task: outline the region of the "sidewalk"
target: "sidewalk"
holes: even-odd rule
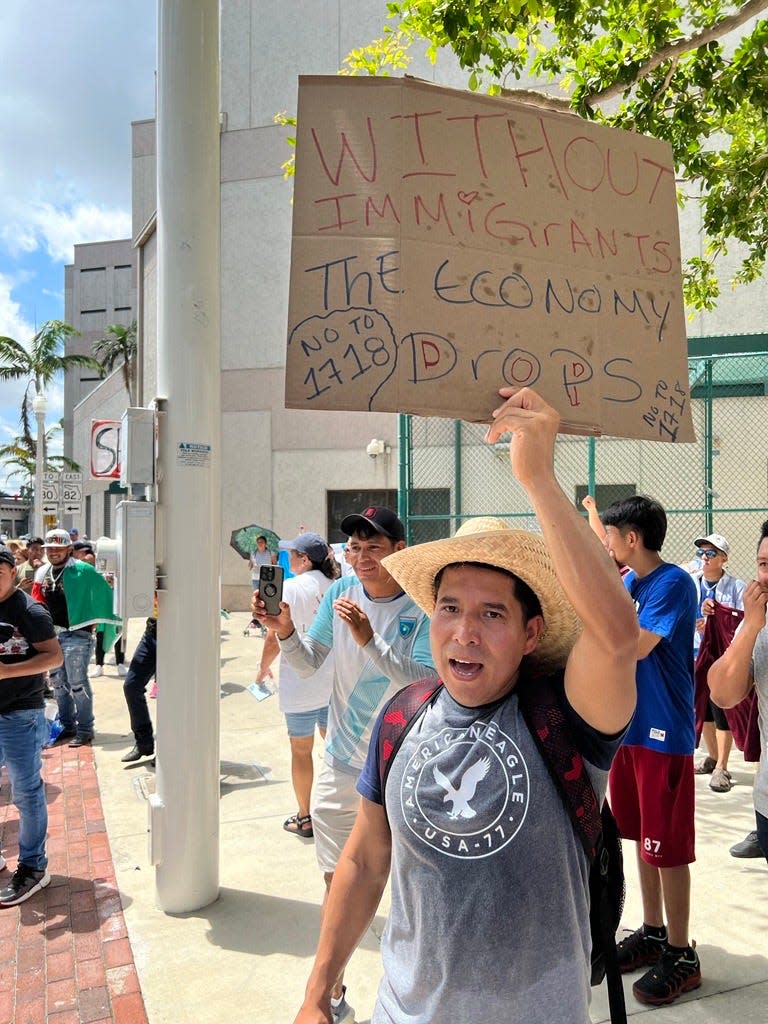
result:
[[[45,753],[51,821],[49,854],[54,881],[47,891],[19,907],[0,911],[0,1024],[70,1024],[104,1020],[127,1024],[243,1024],[290,1023],[301,1000],[318,933],[322,880],[315,864],[313,843],[284,833],[281,822],[294,810],[287,737],[275,696],[258,703],[247,691],[260,655],[261,640],[242,636],[248,615],[234,612],[222,625],[220,897],[213,905],[191,914],[167,915],[155,908],[154,871],[148,864],[146,795],[155,780],[148,761],[123,766],[119,757],[131,746],[121,681],[112,665],[94,682],[97,734],[93,750],[61,748]],[[627,1014],[654,1013],[653,1024],[766,1024],[768,1012],[768,867],[763,860],[735,860],[727,849],[753,827],[751,804],[752,770],[735,758],[732,767],[737,786],[728,794],[712,793],[705,777],[697,778],[698,862],[694,865],[692,934],[697,940],[705,977],[701,988],[669,1007],[651,1010],[633,1001],[630,990],[634,975],[627,976]],[[347,970],[348,995],[360,1024],[369,1020],[380,974],[378,946],[388,904],[388,895]],[[625,926],[635,928],[641,919],[632,847],[625,852],[628,887]],[[0,805],[4,852],[15,867],[14,808]],[[595,990],[591,1019],[597,1024],[609,1020],[604,988]],[[143,624],[131,622],[127,650],[133,651]]]
[[[78,1024],[82,1022],[114,1021],[118,1024],[146,1024],[147,1019],[123,914],[104,819],[92,748],[73,750],[65,744],[44,750],[43,759],[49,810],[49,835],[47,847],[52,883],[41,893],[15,908],[0,909],[0,1020],[5,1024]],[[0,808],[3,852],[14,857],[10,868],[15,870],[18,845],[18,819],[16,809],[9,802],[9,784],[4,775]],[[4,885],[12,872],[5,870],[1,875]]]

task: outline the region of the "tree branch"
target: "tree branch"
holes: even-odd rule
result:
[[[570,113],[578,116],[572,105],[571,100],[567,97],[563,97],[528,88],[516,88],[512,89],[502,88],[501,93],[504,97],[545,108],[565,113]]]
[[[658,66],[668,59],[689,52],[718,39],[730,33],[763,11],[768,7],[768,0],[747,0],[746,4],[738,11],[722,20],[715,25],[698,33],[665,46],[639,67],[632,81],[612,84],[590,95],[586,102],[591,105],[609,100],[624,93],[641,79],[645,78]]]

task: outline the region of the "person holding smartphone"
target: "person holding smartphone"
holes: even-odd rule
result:
[[[324,764],[315,788],[311,811],[317,860],[325,880],[327,896],[342,849],[354,826],[360,802],[355,786],[364,765],[376,716],[387,700],[408,683],[432,673],[433,665],[429,644],[429,619],[381,563],[384,557],[406,547],[404,525],[393,510],[373,505],[343,518],[339,528],[349,538],[345,555],[355,574],[343,577],[331,584],[307,633],[302,636],[294,621],[290,604],[283,602],[278,616],[267,616],[260,596],[255,593],[251,610],[259,622],[275,631],[284,659],[304,680],[313,675],[334,652],[334,674],[329,711]],[[331,995],[334,1024],[350,1024],[354,1019],[340,972],[335,981]]]
[[[311,838],[313,834],[310,801],[313,778],[312,754],[315,728],[325,740],[328,716],[328,706],[333,683],[334,661],[332,653],[312,676],[302,679],[287,661],[280,667],[279,706],[285,716],[291,749],[291,776],[298,807],[297,812],[286,819],[282,826],[286,831],[302,838]],[[329,544],[316,533],[304,532],[293,540],[280,542],[281,549],[288,551],[292,576],[283,583],[283,600],[289,605],[294,623],[299,633],[304,637],[312,624],[326,592],[337,576],[337,568],[330,555]],[[280,651],[277,635],[273,629],[269,629],[263,646],[258,675],[259,682],[270,676],[270,668]]]

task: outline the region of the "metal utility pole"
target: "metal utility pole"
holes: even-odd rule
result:
[[[151,806],[151,843],[158,904],[165,912],[190,912],[217,899],[219,880],[219,707],[221,479],[220,316],[219,0],[159,0],[157,153],[158,203],[158,553],[160,577],[158,634],[157,787]]]
[[[37,537],[43,537],[44,533],[43,498],[43,490],[45,467],[45,417],[47,410],[47,401],[43,393],[37,393],[32,400],[32,409],[35,416],[37,429],[35,454],[34,514],[33,535]]]

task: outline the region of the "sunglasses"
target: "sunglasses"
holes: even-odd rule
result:
[[[722,552],[710,549],[705,550],[696,550],[696,556],[704,559],[709,560],[720,556]]]

